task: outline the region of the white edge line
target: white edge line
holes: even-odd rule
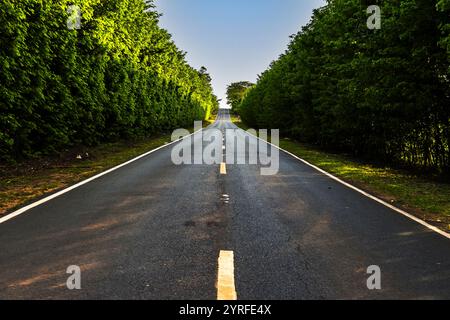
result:
[[[285,150],[280,147],[260,138],[256,136],[256,138],[269,144],[309,166],[325,175],[330,178],[359,193],[393,210],[410,219],[443,236],[450,240],[450,234],[438,228],[411,214],[388,203],[350,184],[314,165],[290,152]],[[248,134],[253,135],[246,131],[238,127],[241,130]]]
[[[58,197],[92,181],[119,169],[145,157],[155,152],[179,142],[183,140],[196,134],[205,129],[201,129],[191,134],[177,140],[152,150],[141,155],[135,158],[94,176],[62,190],[40,200],[30,204],[7,215],[1,218],[0,219],[0,224],[12,219],[38,206]]]

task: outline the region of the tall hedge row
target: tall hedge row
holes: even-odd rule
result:
[[[450,172],[450,71],[449,67],[450,55],[450,0],[387,0],[381,1],[329,0],[326,6],[315,11],[311,23],[292,38],[288,50],[261,75],[256,86],[249,90],[239,110],[244,121],[255,127],[280,128],[285,134],[300,140],[338,151],[349,152],[361,157]],[[381,30],[372,30],[367,27],[367,7],[376,3],[381,9]]]
[[[209,75],[203,69],[199,71],[189,66],[185,59],[185,54],[176,47],[169,34],[158,26],[158,17],[151,0],[1,0],[0,8],[0,160],[11,160],[55,152],[67,147],[80,144],[90,145],[112,140],[147,135],[177,127],[192,125],[192,121],[206,118],[219,107],[217,99],[212,92]],[[68,28],[69,5],[78,5],[81,10],[81,29]]]

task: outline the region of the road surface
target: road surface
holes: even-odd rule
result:
[[[228,165],[226,175],[220,173],[220,165],[174,165],[171,160],[171,145],[0,224],[0,299],[217,299],[218,254],[224,250],[234,252],[235,286],[238,300],[259,299],[450,299],[450,240],[343,185],[284,153],[280,153],[280,170],[276,176],[261,176],[259,165]],[[81,267],[81,290],[67,290],[67,268],[73,264]],[[381,270],[381,290],[368,290],[367,285],[367,267],[377,265]],[[210,128],[235,128],[226,111],[221,111],[217,121]]]

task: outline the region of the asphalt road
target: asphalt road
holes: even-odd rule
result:
[[[169,146],[41,205],[15,218],[0,224],[0,299],[216,299],[217,259],[221,250],[234,251],[235,282],[238,299],[450,299],[450,240],[327,177],[285,153],[280,153],[280,171],[274,176],[261,176],[260,165],[227,165],[227,175],[220,174],[219,165],[174,165],[171,160],[172,147]],[[66,268],[71,265],[81,266],[82,290],[68,290]],[[377,264],[381,269],[382,290],[367,289],[367,267]],[[229,115],[224,111],[210,128],[236,128],[229,120]],[[229,204],[222,200],[223,194],[229,195]],[[246,138],[241,130],[240,139]]]

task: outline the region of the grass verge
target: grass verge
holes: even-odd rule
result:
[[[365,163],[344,155],[328,153],[312,146],[288,139],[280,139],[280,147],[334,175],[374,195],[395,206],[400,208],[445,231],[450,232],[450,184],[436,181],[428,177],[415,174],[405,171],[387,167],[381,167],[374,164]],[[249,128],[241,122],[236,120],[235,124],[245,130]]]

